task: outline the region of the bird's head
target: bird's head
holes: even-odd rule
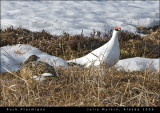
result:
[[[31,55],[28,59],[30,59],[30,61],[36,61],[40,58],[39,57],[35,55]]]
[[[121,31],[121,27],[117,27],[116,25],[115,30],[116,31]]]
[[[31,55],[24,63],[25,64],[33,61],[37,61],[39,58],[39,57],[35,55]]]

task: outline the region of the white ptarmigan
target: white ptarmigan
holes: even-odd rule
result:
[[[111,38],[107,43],[91,52],[88,54],[80,58],[75,59],[67,61],[68,63],[80,65],[85,67],[94,66],[98,66],[102,64],[106,66],[107,68],[113,66],[119,59],[120,55],[120,51],[118,38],[118,34],[121,29],[120,27],[115,27],[115,30],[114,28],[113,34]]]

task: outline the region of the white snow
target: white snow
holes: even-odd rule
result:
[[[128,72],[137,71],[151,71],[160,72],[160,66],[159,68],[160,63],[160,59],[143,58],[141,58],[143,57],[133,57],[135,58],[131,58],[120,60],[113,66],[116,68],[120,71],[122,70],[123,72],[123,70]]]
[[[122,30],[127,30],[131,32],[136,32],[136,27],[138,26],[151,27],[158,24],[159,20],[159,1],[106,1],[100,0],[102,1],[1,1],[1,28],[4,29],[9,26],[13,24],[13,27],[23,27],[35,31],[42,31],[43,29],[53,34],[60,35],[64,32],[68,32],[72,35],[76,34],[80,34],[83,28],[84,35],[89,35],[94,29],[102,32],[102,34],[105,30],[109,30],[117,26],[121,26]]]
[[[59,66],[68,67],[68,65],[66,61],[61,58],[59,58],[55,56],[53,56],[41,51],[37,48],[33,47],[30,45],[20,44],[16,44],[18,45],[11,46],[7,46],[1,47],[1,72],[5,72],[7,71],[3,68],[7,68],[10,71],[17,71],[21,66],[25,60],[29,58],[29,56],[34,55],[38,55],[36,56],[41,57],[37,60],[46,62],[53,66],[57,67]]]

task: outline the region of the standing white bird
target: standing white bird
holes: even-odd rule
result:
[[[115,27],[115,30],[114,28],[113,34],[111,38],[107,43],[100,47],[96,49],[90,53],[80,58],[75,59],[67,61],[70,65],[70,63],[73,64],[82,65],[80,66],[88,67],[93,65],[94,66],[98,66],[102,64],[106,66],[107,68],[113,66],[119,59],[120,55],[120,51],[118,38],[118,34],[121,29],[120,27]]]

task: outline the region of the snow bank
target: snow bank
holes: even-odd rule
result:
[[[20,44],[16,44],[18,45],[11,46],[7,46],[1,47],[1,72],[6,72],[6,70],[2,67],[4,67],[11,71],[17,71],[21,66],[26,59],[28,59],[29,56],[34,55],[36,55],[41,58],[37,59],[40,61],[44,61],[48,63],[53,66],[57,66],[55,67],[61,66],[68,67],[68,65],[66,61],[61,58],[60,58],[53,56],[41,51],[37,48],[33,47],[30,45]]]
[[[64,31],[69,33],[72,35],[76,34],[80,34],[83,28],[84,35],[90,35],[93,29],[101,31],[103,35],[104,30],[109,30],[117,26],[121,26],[122,30],[127,30],[134,33],[136,32],[136,27],[139,26],[147,27],[151,27],[158,24],[159,20],[159,1],[105,1],[100,1],[1,1],[1,26],[3,29],[12,25],[15,27],[19,27],[19,26],[35,31],[42,31],[42,29],[46,30],[52,34],[61,35]]]
[[[155,71],[160,72],[160,68],[159,70],[160,66],[159,68],[160,60],[158,59],[144,58],[140,57],[133,57],[135,58],[131,58],[120,60],[113,66],[119,70],[119,71],[122,70],[129,72],[136,71],[146,71],[144,70],[149,71]]]

